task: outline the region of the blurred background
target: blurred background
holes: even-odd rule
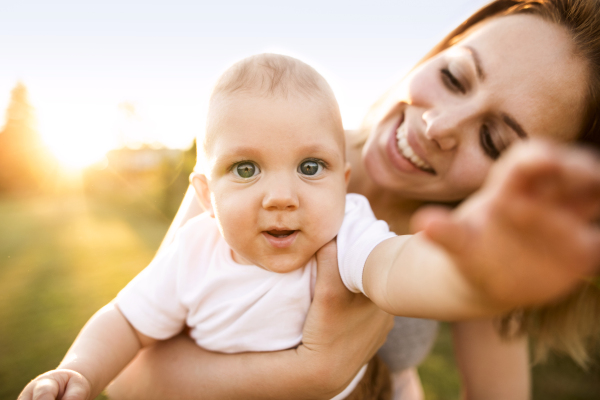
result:
[[[328,79],[338,97],[346,129],[357,128],[369,105],[393,83],[402,77],[443,35],[486,2],[481,0],[314,1],[286,2],[265,0],[208,2],[204,1],[27,1],[3,2],[0,22],[0,246],[0,399],[15,399],[23,386],[34,376],[56,366],[87,319],[110,299],[151,260],[184,194],[195,159],[194,136],[202,133],[210,86],[226,67],[245,56],[266,51],[292,55],[311,64]],[[600,399],[600,369],[597,362],[585,372],[563,357],[552,357],[547,363],[533,367],[535,399]],[[428,399],[459,399],[459,382],[447,326],[443,326],[434,351],[419,369]]]

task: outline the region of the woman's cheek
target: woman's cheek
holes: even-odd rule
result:
[[[480,160],[471,160],[471,162],[462,163],[461,167],[454,172],[453,186],[457,188],[457,190],[461,192],[460,195],[464,198],[479,189],[482,185],[492,164],[492,161]]]

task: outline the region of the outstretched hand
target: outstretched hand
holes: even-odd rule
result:
[[[65,369],[63,370],[55,370],[47,372],[37,377],[26,386],[19,396],[17,400],[88,400],[91,393],[91,389],[90,384],[84,376],[77,372]]]
[[[439,207],[429,207],[419,211],[412,219],[412,229],[423,230],[430,239],[440,245],[451,255],[466,278],[488,296],[490,300],[505,308],[541,304],[561,297],[580,284],[587,277],[598,275],[600,271],[600,226],[596,223],[600,216],[600,161],[597,156],[586,150],[565,147],[537,140],[530,140],[514,146],[493,167],[483,187],[453,211]]]

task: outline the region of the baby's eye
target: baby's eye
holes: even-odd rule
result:
[[[244,179],[252,178],[260,173],[260,169],[255,163],[246,161],[233,166],[233,173],[237,176]]]
[[[319,173],[323,170],[323,164],[315,160],[306,160],[302,162],[301,162],[298,168],[298,172],[304,175],[311,176],[317,175]]]

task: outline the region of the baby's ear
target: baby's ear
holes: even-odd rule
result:
[[[346,186],[348,186],[350,177],[351,175],[351,164],[348,162],[346,162],[344,171],[345,179]]]
[[[208,178],[204,174],[196,172],[192,172],[190,176],[190,181],[195,190],[196,195],[202,206],[205,211],[214,219],[215,216],[211,201],[211,194],[208,183]]]

